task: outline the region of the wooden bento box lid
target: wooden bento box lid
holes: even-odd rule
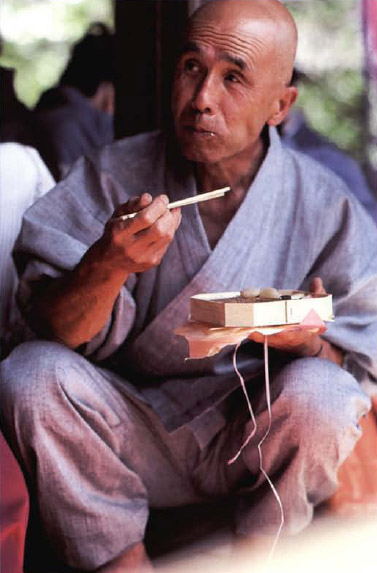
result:
[[[322,295],[314,295],[306,291],[286,290],[278,290],[278,294],[285,298],[277,299],[270,299],[255,297],[251,299],[242,297],[240,291],[233,292],[203,293],[190,297],[190,319],[219,326],[240,327],[267,326],[300,323],[313,309],[323,321],[333,321],[332,295],[328,294]]]

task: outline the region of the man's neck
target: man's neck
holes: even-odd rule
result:
[[[239,157],[235,160],[229,160],[218,164],[210,165],[198,164],[196,172],[198,190],[202,192],[208,191],[227,186],[230,186],[232,191],[221,198],[199,204],[199,210],[207,235],[211,247],[214,247],[223,233],[244,199],[248,190],[262,163],[267,150],[267,145],[260,139],[253,150],[244,159]]]
[[[232,190],[239,195],[245,194],[250,186],[258,171],[264,159],[267,149],[267,144],[260,138],[255,144],[253,149],[249,150],[242,155],[224,160],[213,164],[208,164],[198,163],[196,166],[196,172],[197,188],[200,192],[204,192],[227,186],[230,186]]]

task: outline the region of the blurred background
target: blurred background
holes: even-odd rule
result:
[[[42,92],[56,83],[68,59],[71,45],[81,38],[93,21],[102,21],[114,29],[114,13],[112,0],[3,0],[0,7],[1,15],[0,31],[4,41],[3,54],[1,60],[2,65],[17,69],[15,85],[19,99],[31,108],[36,104]]]
[[[168,116],[169,83],[176,46],[187,15],[200,4],[200,0],[1,0],[1,34],[4,42],[0,65],[16,69],[15,86],[19,99],[32,109],[42,92],[56,83],[68,59],[71,46],[84,35],[90,24],[95,21],[105,22],[115,33],[116,90],[115,131],[117,137],[161,126]],[[303,109],[309,124],[357,160],[367,178],[372,191],[377,197],[377,129],[376,78],[372,76],[377,67],[376,60],[377,12],[375,0],[290,0],[285,2],[295,17],[299,30],[299,48],[297,59],[300,93],[298,106]]]

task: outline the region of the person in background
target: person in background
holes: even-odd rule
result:
[[[15,70],[0,65],[0,142],[17,142],[24,145],[35,147],[40,147],[41,145],[34,113],[22,102],[18,98],[15,88]],[[0,36],[0,56],[2,55],[3,49],[3,40]]]
[[[114,102],[113,35],[103,23],[94,23],[90,27],[84,37],[74,45],[69,61],[59,80],[58,85],[43,93],[35,107],[35,114],[44,139],[49,144],[41,150],[41,154],[57,181],[66,173],[77,158],[112,141],[114,137],[113,126]]]
[[[292,149],[299,151],[308,155],[322,164],[338,175],[347,185],[349,189],[359,200],[377,225],[377,196],[374,196],[369,187],[362,170],[356,161],[346,153],[340,149],[332,142],[320,134],[309,125],[302,109],[296,107],[291,110],[285,121],[281,124],[280,129],[283,143]],[[298,85],[301,81],[305,81],[305,75],[295,68],[292,80],[292,85]],[[375,191],[377,194],[377,187]]]

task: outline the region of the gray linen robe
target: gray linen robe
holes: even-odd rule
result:
[[[312,276],[322,276],[326,288],[334,297],[335,322],[329,325],[324,337],[346,351],[345,366],[360,382],[376,381],[377,375],[377,237],[375,225],[340,179],[310,159],[294,151],[283,148],[276,132],[272,127],[268,153],[243,202],[214,249],[210,248],[197,205],[183,207],[181,225],[159,268],[131,276],[118,296],[109,321],[99,334],[80,350],[92,361],[121,373],[130,389],[148,402],[159,415],[169,431],[190,423],[202,444],[208,443],[216,430],[224,423],[218,410],[213,408],[239,384],[232,365],[233,347],[227,347],[217,356],[202,360],[185,361],[188,351],[186,341],[172,332],[188,318],[190,296],[200,292],[236,290],[250,286],[307,289]],[[175,156],[162,133],[154,132],[122,140],[104,148],[89,159],[80,159],[65,180],[27,211],[17,248],[16,260],[22,274],[19,296],[20,303],[26,313],[30,299],[46,277],[57,277],[74,268],[91,244],[99,238],[114,209],[130,197],[147,191],[154,195],[166,193],[172,201],[196,194],[192,165]],[[260,346],[249,342],[241,347],[238,359],[242,373],[249,378],[262,370]]]

